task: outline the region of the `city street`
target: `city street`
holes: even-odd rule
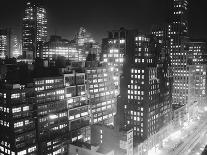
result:
[[[147,153],[150,155],[152,154],[155,155],[164,155],[168,154],[175,155],[179,155],[183,154],[188,155],[200,155],[202,152],[204,148],[207,143],[207,133],[206,135],[207,127],[207,119],[206,121],[207,111],[203,111],[198,114],[198,117],[193,120],[191,120],[187,123],[180,129],[175,130],[174,132],[162,141],[162,144],[158,144],[156,148],[156,149],[151,150]]]
[[[197,145],[192,149],[188,155],[201,155],[202,152],[207,144],[207,134],[205,134],[205,135]]]

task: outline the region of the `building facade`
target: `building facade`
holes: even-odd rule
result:
[[[15,155],[26,154],[30,155],[34,154],[38,154],[37,151],[38,149],[36,132],[35,119],[33,115],[34,109],[34,88],[32,83],[21,84],[15,83],[16,84],[10,83],[1,83],[0,98],[1,102],[0,107],[0,131],[1,129],[0,138],[0,155]]]
[[[102,53],[101,57],[102,61],[108,65],[110,67],[111,71],[114,71],[114,79],[115,77],[114,83],[116,87],[117,92],[116,95],[119,95],[120,91],[120,76],[122,72],[123,68],[124,58],[125,53],[126,55],[127,49],[127,45],[126,40],[129,34],[128,33],[129,31],[123,28],[119,29],[121,30],[115,30],[111,31],[108,33],[108,37],[103,39],[102,48]]]
[[[69,138],[71,143],[81,142],[86,143],[90,143],[91,138],[90,117],[90,109],[86,88],[85,73],[81,73],[77,72],[72,72],[74,73],[64,74],[64,80],[65,90],[67,105],[68,114],[69,126],[70,136]]]
[[[120,119],[119,124],[122,130],[128,131],[132,129],[134,130],[134,136],[137,141],[141,141],[154,134],[167,124],[171,118],[171,84],[172,80],[169,74],[170,60],[169,55],[166,54],[161,47],[161,45],[153,36],[147,35],[138,32],[134,36],[133,43],[131,40],[131,48],[130,53],[126,58],[126,63],[124,63],[123,75],[121,77],[121,91],[120,95],[118,99],[119,108],[119,112],[118,116]]]
[[[114,116],[116,113],[116,100],[115,91],[113,83],[113,75],[111,75],[111,70],[105,67],[100,67],[96,66],[98,67],[90,67],[86,69],[87,81],[87,87],[89,94],[89,100],[91,108],[91,115],[92,113],[91,122],[92,124],[96,124],[98,123],[108,125],[114,125]]]
[[[189,51],[188,56],[189,76],[189,97],[188,102],[189,106],[196,103],[204,106],[206,103],[206,78],[207,66],[206,61],[207,63],[206,42],[204,41],[195,40],[190,42],[189,41],[188,47]]]
[[[68,115],[65,97],[65,92],[64,81],[63,76],[59,76],[55,77],[44,77],[36,78],[34,79],[35,89],[35,106],[36,126],[36,130],[38,145],[38,154],[57,154],[61,153],[63,154],[67,154],[68,150],[68,145],[69,141],[68,140],[69,134]]]
[[[71,144],[79,146],[79,143],[85,143],[90,144],[91,136],[90,120],[91,114],[86,87],[85,74],[84,72],[70,72],[66,73],[60,72],[53,68],[43,68],[39,66],[32,71],[27,69],[27,65],[22,66],[20,65],[9,65],[10,70],[6,65],[6,76],[3,76],[0,82],[0,117],[1,115],[0,124],[0,154],[16,155],[35,154],[41,155],[50,154],[69,154],[69,144]],[[23,81],[30,81],[28,82],[21,82]]]

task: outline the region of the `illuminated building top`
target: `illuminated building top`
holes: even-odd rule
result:
[[[22,35],[23,49],[23,57],[29,59],[33,59],[37,57],[40,57],[40,47],[42,44],[42,43],[46,41],[47,35],[47,21],[46,10],[43,5],[42,1],[34,0],[27,0],[25,4],[25,10],[23,20],[23,31]]]

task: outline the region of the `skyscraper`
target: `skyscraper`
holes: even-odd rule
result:
[[[169,71],[170,61],[169,56],[163,50],[158,42],[153,36],[147,35],[138,32],[134,36],[133,42],[131,41],[131,54],[127,53],[126,59],[123,68],[123,73],[121,77],[121,91],[119,100],[118,105],[119,105],[118,116],[120,119],[119,124],[122,129],[127,131],[133,128],[135,137],[139,141],[145,139],[151,135],[157,132],[164,126],[165,126],[171,117],[171,78],[169,75]],[[130,42],[128,39],[127,42]]]
[[[189,69],[187,65],[187,57],[188,51],[187,44],[189,40],[188,37],[188,26],[187,13],[188,1],[186,0],[173,0],[172,2],[173,6],[172,7],[171,18],[171,22],[169,26],[168,27],[168,36],[170,40],[170,54],[172,62],[173,74],[174,79],[172,80],[174,81],[173,86],[173,95],[172,93],[173,100],[173,104],[176,105],[183,105],[187,104],[188,98],[188,83]]]
[[[23,57],[27,59],[33,59],[37,57],[40,57],[40,51],[41,53],[43,43],[46,41],[47,35],[47,20],[46,9],[45,9],[43,4],[43,0],[26,0],[25,3],[25,7],[23,21],[22,40],[23,46],[22,44],[23,52]]]
[[[188,36],[188,0],[171,0],[171,7],[172,11],[170,13],[170,24],[172,28],[172,30],[170,34],[171,35],[175,37],[176,36]]]
[[[189,68],[187,65],[188,50],[187,45],[189,41],[188,32],[188,16],[187,18],[188,10],[188,0],[170,0],[171,7],[170,14],[170,19],[168,24],[153,26],[152,30],[152,34],[157,37],[166,49],[167,50],[165,51],[170,53],[172,67],[173,79],[173,95],[172,93],[173,100],[173,104],[176,105],[183,105],[187,104],[188,98],[188,84]]]
[[[21,51],[21,46],[18,39],[16,35],[12,35],[11,39],[12,37],[11,42],[11,57],[15,57],[16,58],[22,54]]]
[[[10,51],[11,37],[11,31],[8,29],[0,29],[0,57],[1,59],[5,59],[6,57],[10,57],[11,53]]]

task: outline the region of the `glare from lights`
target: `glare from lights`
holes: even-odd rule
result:
[[[56,119],[57,117],[58,119],[58,116],[53,114],[51,114],[50,116],[49,114],[49,119],[52,120]]]
[[[175,132],[170,135],[171,138],[176,139],[174,138],[179,138],[181,135],[181,131],[179,130]]]
[[[158,155],[162,152],[160,150],[155,148],[154,146],[153,148],[148,151],[148,155]]]
[[[111,67],[110,70],[113,71],[114,71],[114,67]]]

